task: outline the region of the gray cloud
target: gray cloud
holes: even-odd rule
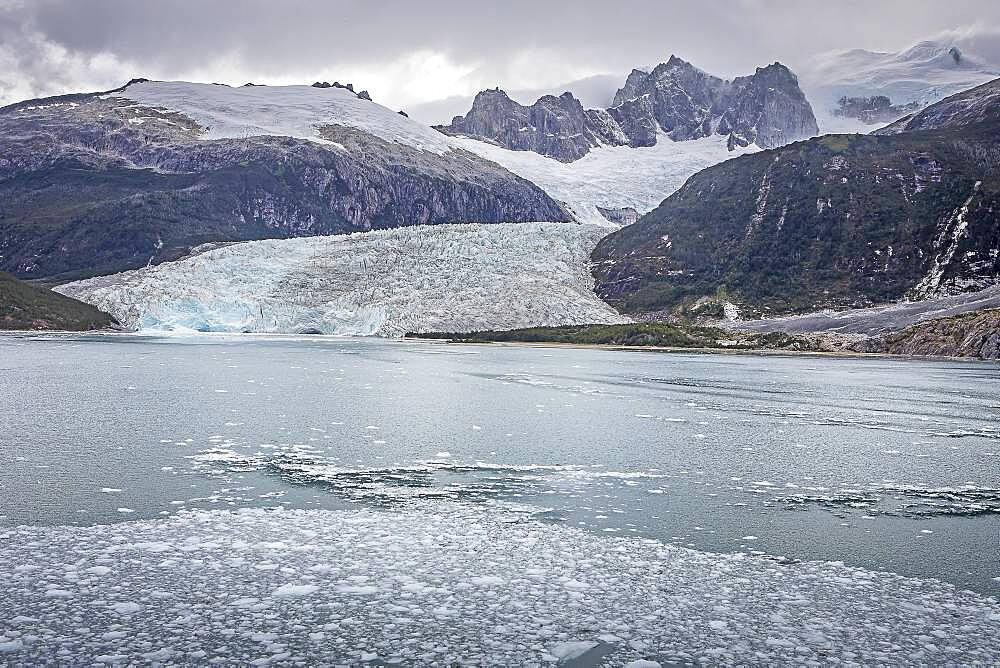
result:
[[[497,85],[519,90],[536,89],[603,73],[625,73],[634,66],[661,62],[673,52],[713,73],[731,77],[777,59],[795,66],[818,52],[856,48],[899,50],[927,36],[948,32],[1000,59],[1000,4],[987,0],[952,0],[948,2],[829,0],[634,1],[630,2],[509,0],[505,2],[365,0],[316,1],[296,0],[156,0],[0,0],[0,103],[31,96],[114,86],[133,76],[239,82],[288,83],[327,79],[351,80],[392,106],[415,105],[452,96],[466,96],[481,88]]]

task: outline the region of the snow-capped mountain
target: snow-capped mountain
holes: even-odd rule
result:
[[[456,145],[445,136],[342,87],[292,86],[228,86],[179,82],[137,81],[105,94],[78,94],[21,103],[0,109],[0,268],[23,278],[70,277],[108,273],[174,259],[205,242],[320,235],[419,224],[477,222],[566,221],[571,217],[537,186]]]
[[[949,96],[1000,76],[1000,65],[986,62],[972,54],[966,54],[960,46],[949,42],[925,41],[899,52],[878,52],[859,49],[818,56],[798,68],[803,88],[813,104],[821,130],[825,132],[869,132],[879,123],[883,124]],[[838,115],[841,98],[858,99],[884,95],[898,111],[896,116],[880,115],[870,123],[850,115]]]
[[[516,103],[498,88],[477,94],[469,114],[455,117],[450,125],[437,127],[444,133],[484,140],[514,150],[533,151],[567,163],[579,159],[594,147],[613,146],[649,147],[664,136],[676,142],[719,135],[726,137],[729,148],[755,145],[766,149],[817,134],[815,118],[794,74],[779,62],[756,70],[755,74],[728,81],[708,74],[675,56],[649,71],[633,70],[608,109],[586,109],[569,91],[558,96],[545,95],[529,107]]]
[[[345,235],[238,243],[201,252],[182,260],[63,285],[56,290],[95,305],[113,314],[124,325],[141,329],[231,332],[319,332],[327,334],[398,336],[408,332],[504,329],[540,325],[628,322],[595,295],[587,259],[592,248],[609,230],[606,226],[553,223],[418,226]]]

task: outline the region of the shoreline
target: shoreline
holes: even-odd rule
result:
[[[104,329],[79,331],[69,330],[0,330],[0,341],[6,338],[24,338],[42,336],[66,337],[81,336],[199,339],[247,338],[331,341],[360,340],[378,342],[417,343],[443,345],[489,346],[570,349],[583,349],[630,352],[684,353],[705,355],[714,354],[741,356],[784,357],[806,357],[862,359],[912,360],[991,363],[1000,366],[1000,361],[975,357],[897,354],[831,350],[827,351],[760,348],[693,347],[669,346],[639,346],[620,344],[605,344],[529,341],[471,341],[418,336],[389,337],[354,335],[320,334],[304,334],[273,332],[181,332],[141,330]]]
[[[729,348],[650,346],[633,346],[621,344],[598,344],[554,342],[502,341],[470,341],[446,339],[426,338],[416,336],[403,339],[407,340],[457,345],[552,348],[570,348],[618,351],[738,355],[770,357],[774,356],[856,358],[867,358],[901,360],[972,362],[1000,364],[1000,361],[971,357],[920,355],[909,355],[847,351],[790,350],[762,348]]]

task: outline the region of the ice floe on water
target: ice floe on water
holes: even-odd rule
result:
[[[222,662],[227,664],[368,663],[523,665],[584,662],[603,655],[603,665],[653,665],[633,662],[779,664],[994,663],[1000,654],[1000,603],[934,580],[917,580],[824,562],[782,564],[746,555],[709,554],[642,539],[605,537],[577,529],[537,522],[519,508],[496,505],[415,502],[397,510],[262,510],[185,512],[167,519],[85,527],[21,527],[0,532],[0,570],[6,574],[0,593],[0,650],[10,664],[73,663],[129,664]]]

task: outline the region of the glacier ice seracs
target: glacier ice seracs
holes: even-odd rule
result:
[[[208,250],[182,260],[63,285],[56,290],[110,311],[125,326],[144,330],[236,332],[319,332],[327,334],[399,336],[409,332],[487,330],[542,325],[628,322],[595,295],[588,265],[590,250],[609,229],[606,225],[559,223],[514,223],[510,224],[420,226],[346,235],[246,242]]]

